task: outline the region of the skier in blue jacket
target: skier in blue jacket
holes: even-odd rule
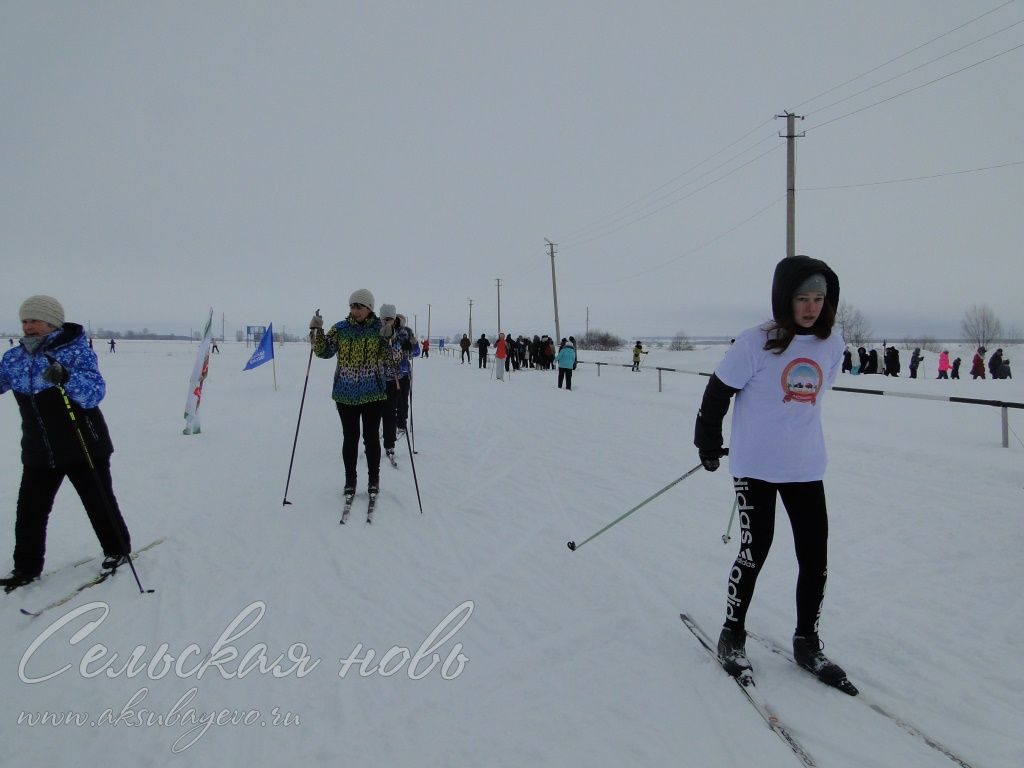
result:
[[[69,478],[81,499],[105,556],[101,567],[110,570],[127,561],[131,541],[112,488],[110,461],[113,448],[105,420],[98,406],[105,394],[105,383],[99,371],[95,353],[90,349],[81,324],[65,323],[63,306],[53,297],[38,294],[24,301],[19,310],[23,333],[20,343],[6,352],[0,362],[0,394],[12,389],[21,413],[23,470],[16,511],[14,568],[10,576],[0,580],[0,585],[9,591],[37,579],[43,570],[47,522],[57,492],[65,477]]]

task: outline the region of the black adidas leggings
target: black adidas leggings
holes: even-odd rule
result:
[[[769,553],[774,534],[776,497],[780,496],[790,519],[799,569],[796,589],[797,635],[816,633],[824,596],[827,573],[827,550],[828,522],[823,482],[773,483],[751,478],[734,478],[740,533],[740,551],[729,575],[725,627],[740,630],[745,629],[745,619],[753,594],[758,574]]]

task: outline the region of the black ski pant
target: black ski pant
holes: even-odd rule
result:
[[[471,362],[471,358],[470,353],[468,349],[462,349],[460,356],[460,362]]]
[[[401,393],[399,383],[393,380],[388,382],[387,389],[387,399],[384,405],[382,413],[383,445],[385,449],[394,449],[396,442],[396,430],[398,409]]]
[[[358,446],[361,432],[367,462],[369,482],[375,485],[379,480],[381,450],[379,431],[385,405],[385,400],[358,405],[336,404],[343,428],[343,442],[342,453],[345,471],[345,486],[355,488],[357,477]]]
[[[404,430],[408,429],[408,421],[409,405],[411,397],[411,377],[399,378],[399,388],[397,404],[397,412],[396,419],[397,427]]]
[[[24,467],[17,503],[15,534],[14,569],[30,575],[38,575],[43,570],[48,520],[57,492],[65,477],[69,479],[80,497],[95,533],[101,545],[104,555],[113,556],[130,552],[131,546],[129,533],[118,506],[112,487],[109,462],[109,458],[97,461],[94,470],[85,465],[60,469]]]
[[[571,383],[573,371],[571,368],[563,368],[559,367],[558,372],[558,388],[562,388],[564,379],[566,390],[571,390]]]
[[[796,634],[804,635],[816,633],[824,596],[827,573],[827,550],[828,522],[823,482],[772,483],[752,478],[734,478],[740,529],[740,550],[729,575],[725,627],[737,630],[745,630],[745,619],[753,594],[758,574],[768,555],[774,535],[776,497],[781,497],[791,523],[798,566],[796,593]]]
[[[487,368],[487,353],[478,353],[478,368]]]

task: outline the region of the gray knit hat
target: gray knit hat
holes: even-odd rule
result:
[[[383,319],[392,318],[397,318],[397,311],[395,305],[391,304],[382,304],[380,308],[379,317]]]
[[[794,291],[794,295],[802,293],[819,293],[823,295],[827,295],[827,284],[825,276],[821,272],[816,272],[805,279]]]
[[[367,307],[372,311],[375,305],[375,300],[373,295],[368,289],[360,288],[355,291],[350,295],[349,304],[361,304]]]
[[[65,321],[64,309],[58,300],[50,296],[44,295],[36,295],[30,297],[23,302],[19,310],[19,320],[38,320],[59,328],[63,326]]]

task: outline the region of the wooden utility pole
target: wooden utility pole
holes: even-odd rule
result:
[[[428,303],[428,319],[427,332],[427,336],[428,342],[430,338],[431,322],[431,304]]]
[[[473,301],[470,297],[468,300],[469,306],[469,326],[468,335],[471,340],[473,339],[472,318],[472,311]]]
[[[546,238],[545,239],[548,245],[551,262],[551,269],[554,306],[554,315],[556,330],[555,340],[556,344],[561,339],[559,317],[557,295],[556,278],[554,260],[555,252],[555,244]]]
[[[787,121],[787,130],[784,136],[787,140],[787,208],[786,255],[790,257],[796,255],[795,240],[795,154],[795,138],[805,137],[805,133],[795,134],[795,119],[803,120],[804,116],[799,116],[787,111],[780,115],[775,115],[776,118],[786,117]]]

